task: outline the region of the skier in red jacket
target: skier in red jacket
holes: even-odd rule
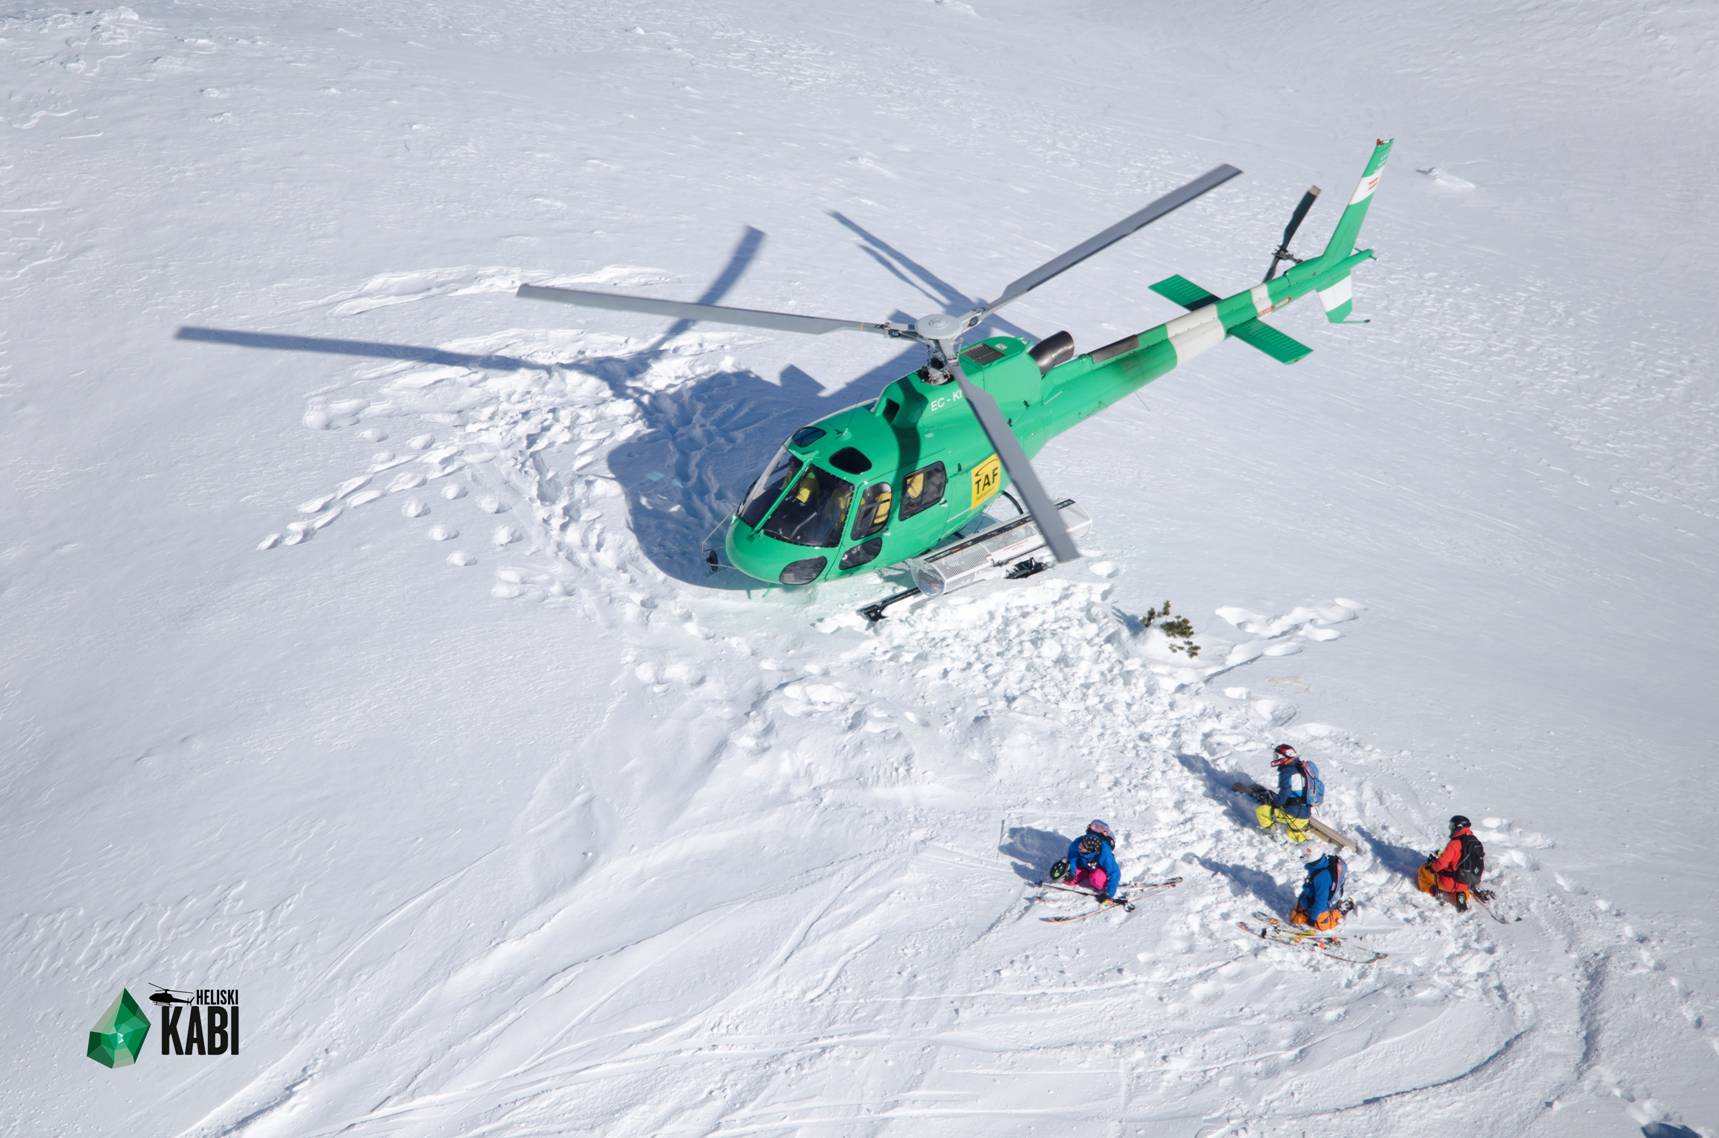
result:
[[[1490,900],[1490,894],[1478,888],[1484,868],[1484,850],[1480,841],[1472,833],[1470,820],[1461,814],[1450,818],[1450,840],[1441,853],[1430,857],[1420,868],[1417,878],[1417,887],[1423,892],[1443,896],[1452,901],[1459,911],[1466,911],[1470,895],[1483,902]]]

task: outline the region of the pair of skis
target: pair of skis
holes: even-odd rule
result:
[[[1086,919],[1104,912],[1120,908],[1126,912],[1132,912],[1137,904],[1128,894],[1120,894],[1109,904],[1100,904],[1081,913],[1047,916],[1040,919],[1049,923],[1068,923]],[[1171,888],[1181,883],[1183,878],[1176,877],[1159,882],[1134,882],[1123,885],[1119,889],[1144,891]],[[1071,893],[1097,900],[1100,895],[1092,891],[1054,882],[1042,881],[1034,883],[1041,888]]]
[[[1274,916],[1262,912],[1254,915],[1264,921],[1263,926],[1256,927],[1245,921],[1237,921],[1238,927],[1250,935],[1271,943],[1303,947],[1335,960],[1365,965],[1387,958],[1388,954],[1362,948],[1351,951],[1338,935],[1302,929],[1286,924]]]

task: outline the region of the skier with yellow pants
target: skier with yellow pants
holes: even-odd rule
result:
[[[1299,844],[1308,841],[1308,829],[1313,807],[1322,801],[1324,788],[1315,765],[1301,758],[1294,747],[1286,743],[1277,746],[1272,764],[1278,775],[1278,787],[1274,802],[1260,804],[1255,811],[1260,830],[1270,830],[1275,824],[1283,824],[1292,843]]]

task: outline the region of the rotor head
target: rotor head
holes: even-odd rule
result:
[[[933,313],[915,320],[912,327],[917,337],[927,341],[943,341],[952,340],[964,332],[971,326],[965,317],[939,313]]]

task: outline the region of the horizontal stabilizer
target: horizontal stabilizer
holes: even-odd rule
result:
[[[1173,275],[1150,286],[1152,291],[1190,310],[1196,309],[1216,302],[1220,298],[1179,275]]]
[[[1256,348],[1281,363],[1291,364],[1310,354],[1312,349],[1289,336],[1255,318],[1227,329],[1227,333]],[[1174,275],[1150,286],[1152,291],[1192,311],[1217,303],[1220,298],[1180,275]]]
[[[1230,329],[1230,334],[1284,364],[1292,364],[1311,353],[1311,348],[1258,319],[1252,319]]]
[[[1243,343],[1255,347],[1280,363],[1290,363],[1314,353],[1312,348],[1259,320],[1246,320],[1227,331]],[[1166,277],[1152,286],[1152,290],[1169,301],[1174,301],[1190,311],[1217,303],[1217,297],[1185,277]]]

